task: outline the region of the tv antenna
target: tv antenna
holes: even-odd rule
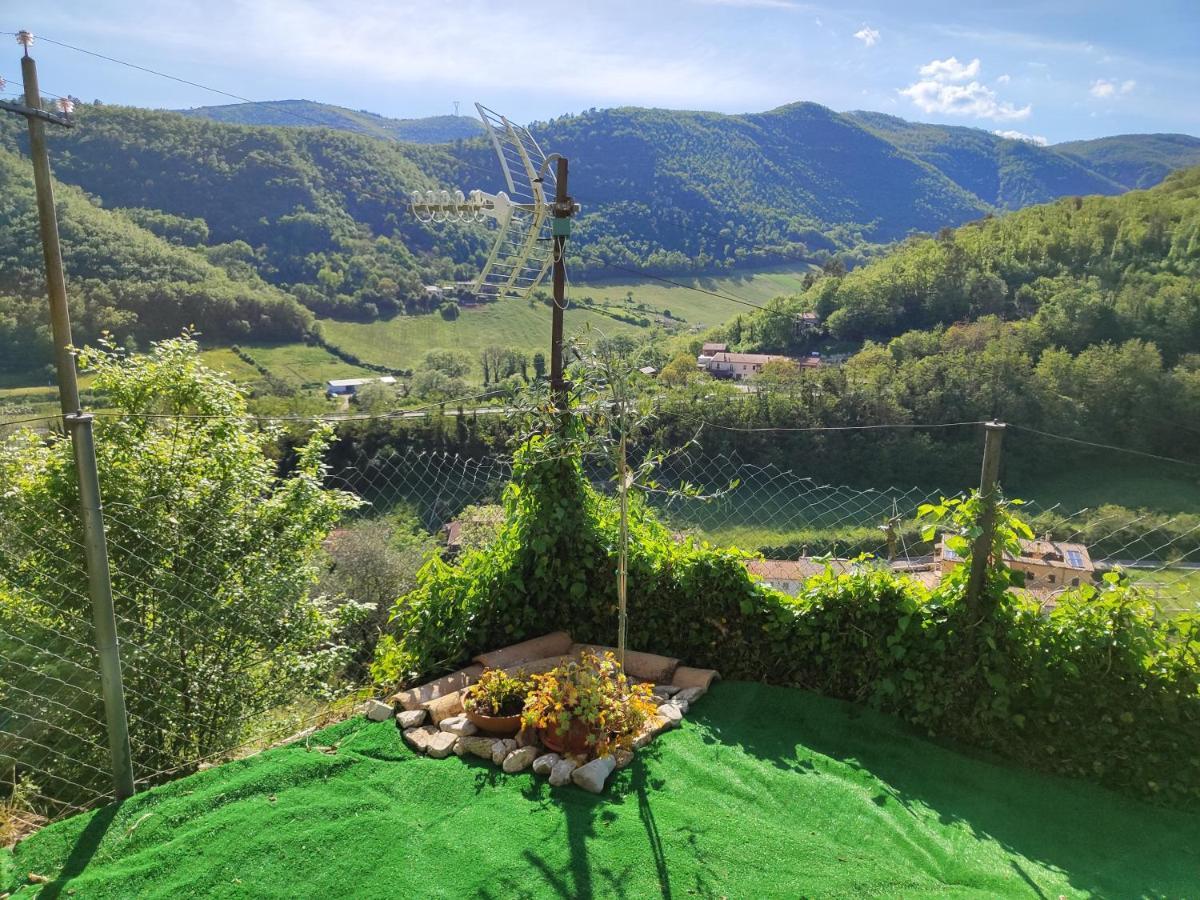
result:
[[[565,408],[566,391],[563,379],[562,340],[566,274],[564,258],[565,243],[571,232],[571,218],[580,208],[567,193],[568,159],[557,154],[545,155],[529,131],[477,102],[475,106],[498,158],[507,190],[493,194],[482,191],[414,191],[409,207],[421,222],[483,222],[491,219],[497,223],[497,234],[487,259],[472,286],[473,293],[528,298],[553,267],[551,387],[560,408]],[[548,189],[554,197],[547,200]]]
[[[456,100],[453,103],[454,109],[454,113],[455,117],[459,116],[460,101]]]

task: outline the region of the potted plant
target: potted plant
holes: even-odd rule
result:
[[[610,651],[602,656],[585,650],[578,661],[571,661],[552,670],[532,677],[533,687],[526,701],[522,720],[527,727],[535,728],[546,747],[556,752],[590,758],[607,755],[619,747],[631,749],[633,740],[655,708],[650,685],[631,683]]]
[[[483,732],[503,737],[515,735],[521,725],[521,715],[532,683],[523,670],[513,673],[500,669],[488,669],[483,672],[479,680],[464,690],[463,705],[467,718]]]

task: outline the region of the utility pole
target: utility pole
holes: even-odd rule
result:
[[[34,35],[22,30],[16,38],[25,49],[21,63],[26,105],[0,101],[0,109],[24,116],[28,122],[41,236],[46,273],[55,360],[63,419],[71,435],[79,486],[86,563],[101,683],[106,716],[115,796],[120,801],[132,796],[135,790],[118,642],[93,431],[93,417],[81,410],[73,345],[45,131],[46,122],[70,128],[71,102],[62,103],[62,117],[42,109],[35,61],[28,53]]]
[[[981,473],[980,490],[982,509],[978,523],[979,533],[972,546],[966,597],[969,608],[978,616],[984,613],[982,600],[988,564],[994,537],[996,510],[999,495],[998,480],[1001,457],[1001,445],[1006,425],[995,420],[985,423],[985,441]]]
[[[574,211],[574,203],[568,192],[568,159],[559,155],[556,161],[556,192],[553,210],[553,288],[551,352],[551,389],[556,408],[561,412],[567,409],[567,390],[563,375],[563,340],[566,272],[565,259],[565,245],[571,230],[571,217]]]

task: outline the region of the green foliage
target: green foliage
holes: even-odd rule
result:
[[[283,100],[198,107],[178,111],[184,115],[232,124],[332,128],[375,137],[419,143],[445,143],[477,137],[483,132],[480,123],[474,116],[435,116],[407,119],[395,119],[362,110],[353,110],[329,104],[306,100]]]
[[[502,669],[488,669],[483,672],[478,681],[468,687],[463,694],[463,706],[467,711],[486,716],[503,717],[520,715],[525,706],[526,698],[533,687],[533,683],[523,670],[511,674]]]
[[[208,339],[234,341],[241,339],[297,340],[311,324],[312,316],[284,293],[266,284],[253,273],[235,278],[198,254],[168,242],[134,223],[138,217],[110,213],[98,207],[78,190],[58,184],[56,194],[65,269],[69,282],[74,330],[79,341],[95,340],[103,330],[112,331],[121,341],[166,338],[192,325],[204,332]],[[45,305],[45,271],[39,242],[35,199],[29,165],[11,153],[0,149],[0,253],[6,261],[0,279],[0,369],[26,369],[50,359],[48,318]],[[200,226],[169,215],[146,214],[168,232],[167,222],[182,233]]]
[[[852,574],[825,572],[794,598],[769,589],[747,574],[741,553],[691,541],[678,542],[634,497],[630,521],[629,646],[716,668],[725,676],[792,685],[877,707],[934,734],[968,742],[1044,770],[1090,778],[1123,790],[1183,803],[1200,800],[1200,630],[1193,616],[1160,623],[1135,588],[1110,580],[1098,588],[1086,586],[1064,599],[1047,619],[1033,604],[1007,592],[1013,580],[1002,562],[1003,546],[1027,531],[1004,511],[988,581],[990,615],[970,615],[963,601],[964,566],[932,594],[905,578],[865,564]],[[488,549],[464,554],[456,566],[432,559],[419,574],[417,589],[399,600],[371,672],[388,685],[455,665],[473,653],[560,627],[582,642],[604,641],[616,627],[614,560],[620,531],[617,505],[596,493],[583,478],[578,459],[562,451],[562,438],[552,434],[532,437],[516,456],[513,481],[505,493],[506,523]],[[975,532],[978,498],[942,504],[954,538],[966,541]]]
[[[119,415],[96,423],[96,447],[104,499],[113,591],[120,634],[135,761],[139,776],[175,769],[236,745],[245,735],[252,716],[316,687],[337,670],[347,651],[328,640],[338,624],[339,609],[321,606],[310,597],[325,537],[354,498],[322,487],[328,431],[317,431],[299,451],[292,474],[280,479],[263,446],[278,434],[253,430],[239,390],[198,362],[196,342],[187,337],[155,343],[147,356],[128,357],[107,345],[81,353],[81,363],[95,372],[95,387]],[[78,500],[70,440],[20,432],[0,447],[0,683],[12,685],[19,674],[71,685],[78,703],[34,706],[36,695],[0,693],[28,747],[57,747],[49,794],[60,800],[84,800],[89,789],[105,789],[107,765],[89,741],[89,724],[105,721],[94,679],[91,619],[76,509]]]
[[[578,659],[571,659],[548,672],[532,676],[533,688],[529,693],[522,716],[524,725],[553,735],[568,752],[582,751],[582,755],[593,757],[609,755],[616,749],[632,750],[633,740],[656,709],[650,684],[631,684],[614,653],[584,650]]]

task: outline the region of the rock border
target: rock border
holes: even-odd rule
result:
[[[406,744],[416,753],[439,759],[470,755],[494,764],[510,775],[530,770],[533,775],[547,777],[552,787],[573,784],[596,795],[602,793],[613,773],[630,765],[635,754],[625,749],[590,761],[561,755],[545,749],[535,735],[523,731],[514,738],[497,738],[478,734],[473,724],[463,715],[462,690],[479,679],[485,665],[514,671],[523,668],[528,672],[545,672],[587,650],[607,652],[614,648],[573,643],[570,634],[559,631],[476,656],[473,665],[425,684],[399,692],[387,700],[367,700],[361,712],[374,722],[394,716]],[[662,733],[678,725],[719,674],[714,670],[680,666],[677,659],[636,651],[626,651],[626,675],[650,683],[659,707],[634,740],[634,748],[644,747]]]

